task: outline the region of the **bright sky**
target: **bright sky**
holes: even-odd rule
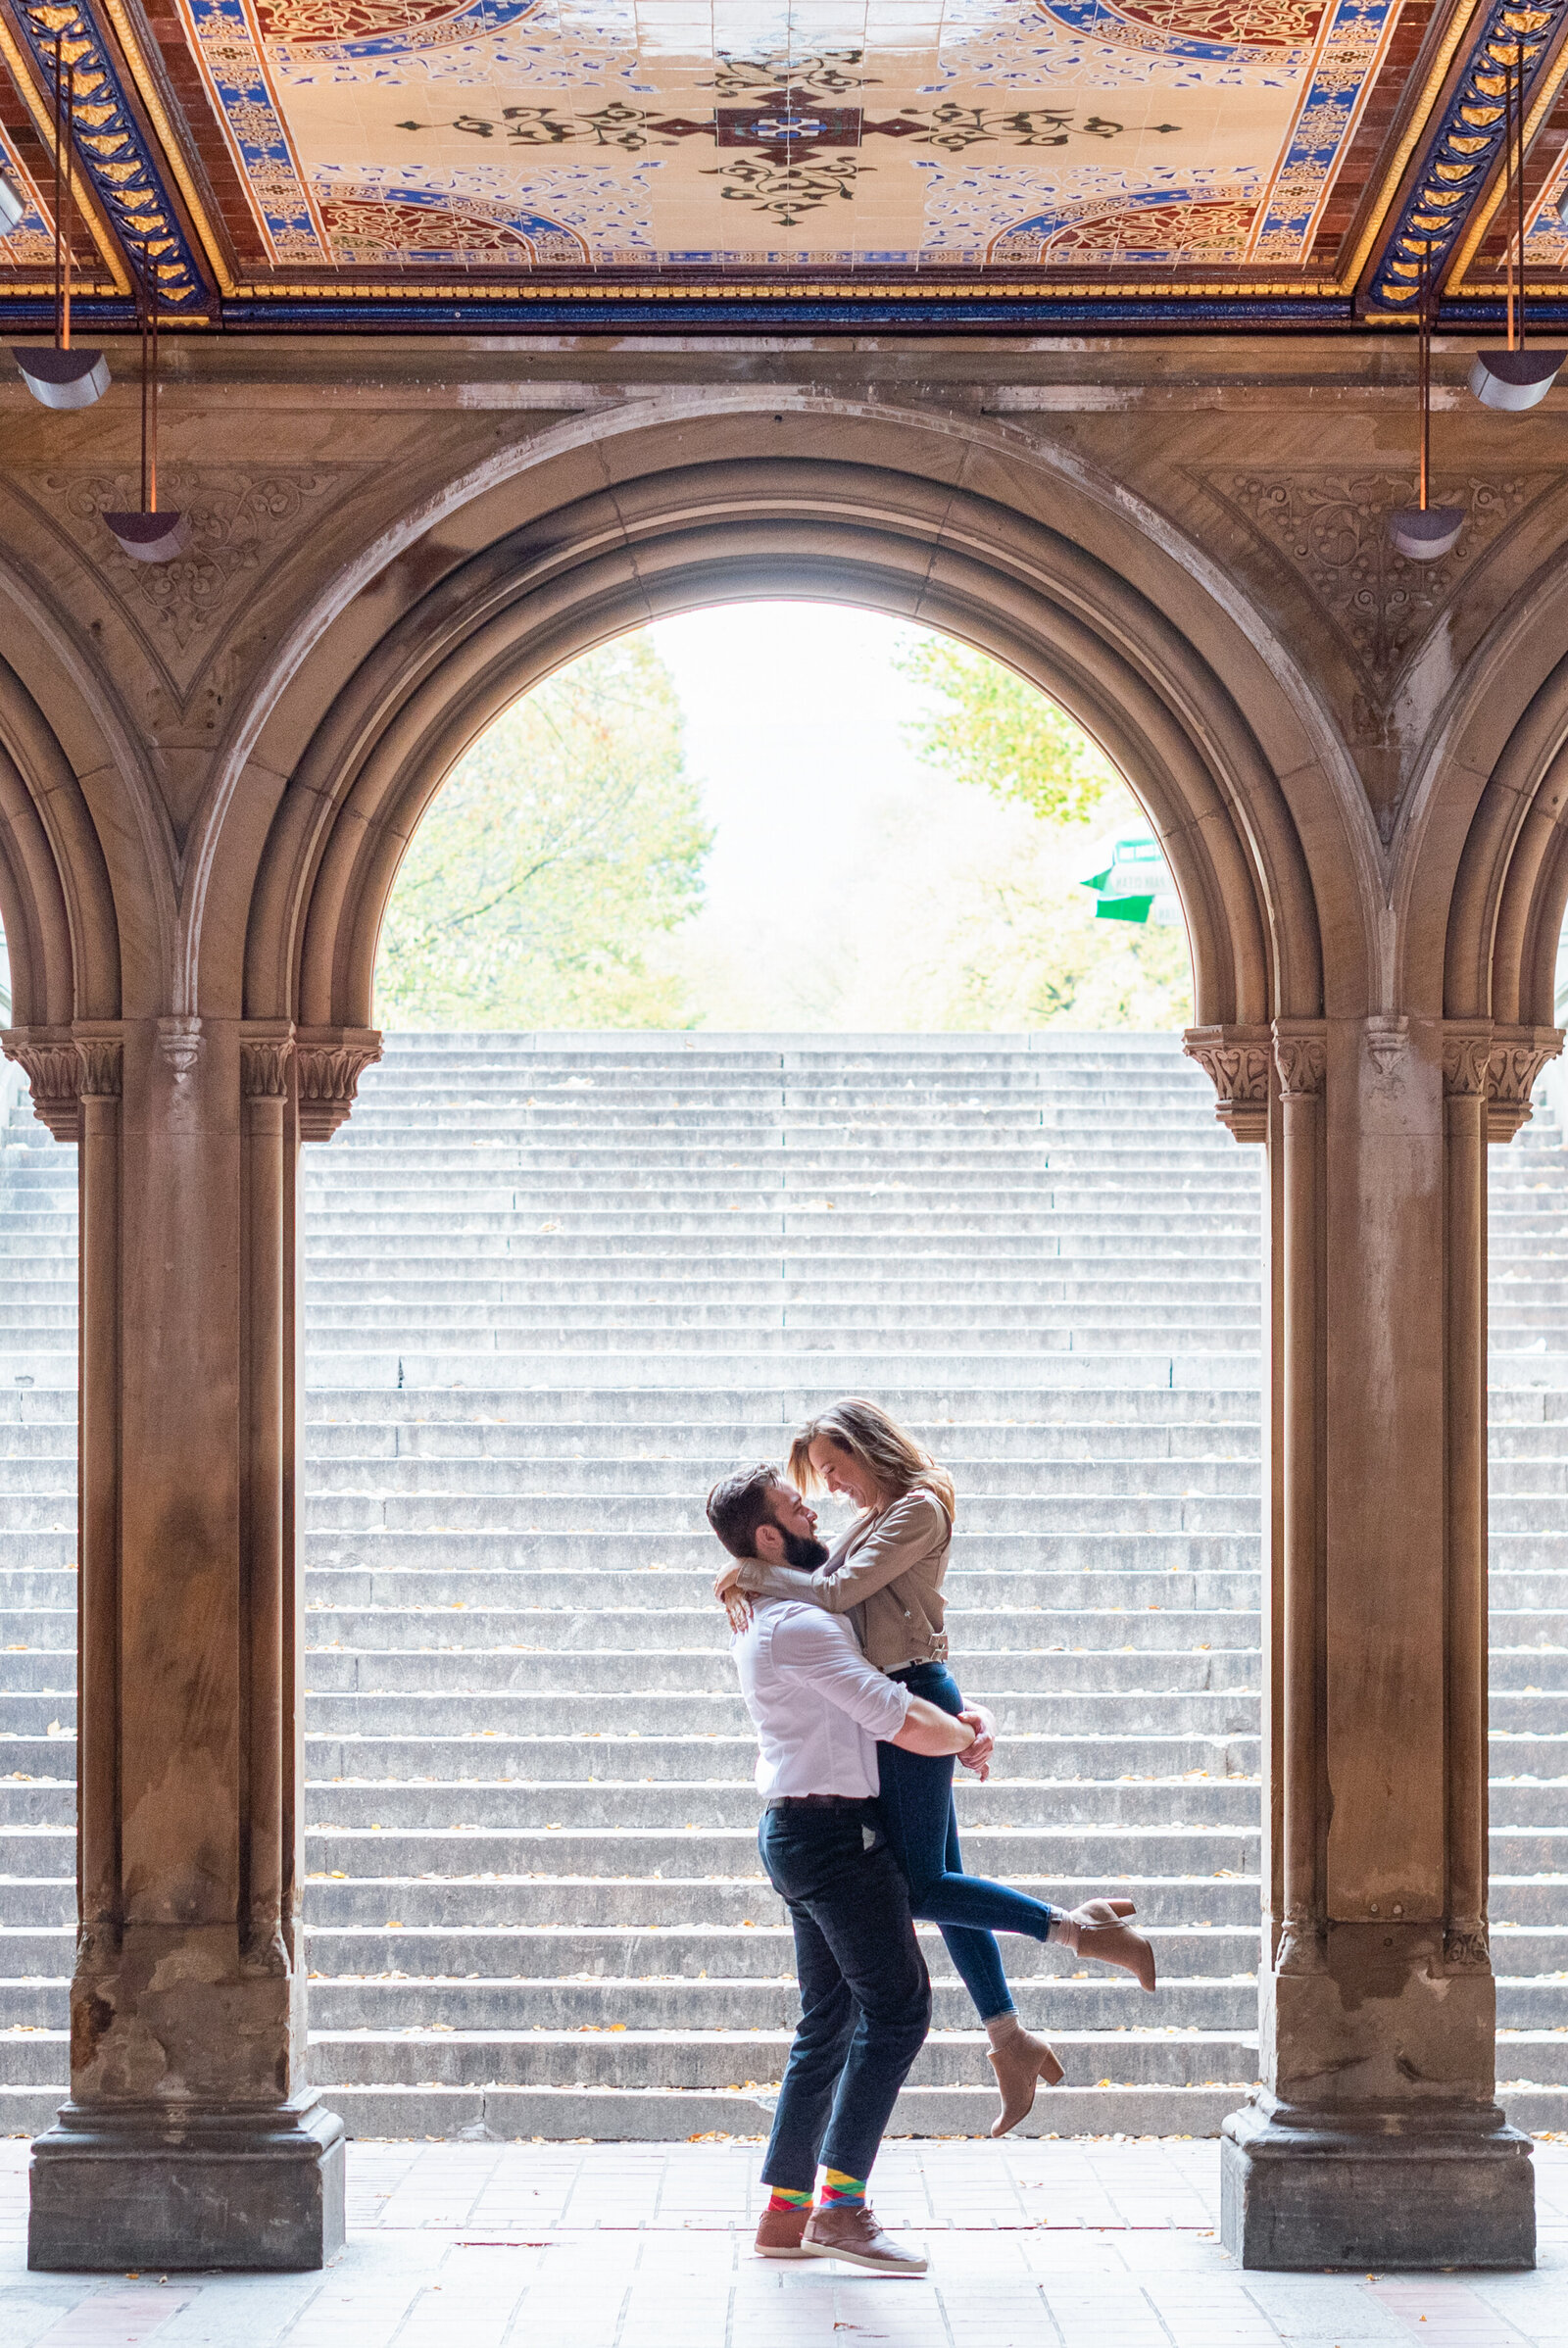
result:
[[[759,875],[787,878],[811,917],[843,905],[845,865],[858,863],[891,798],[919,806],[929,797],[932,779],[906,745],[902,730],[927,698],[897,672],[893,660],[906,623],[855,609],[819,604],[778,602],[710,609],[657,623],[647,632],[673,674],[686,712],[688,770],[699,779],[717,837],[706,870],[710,901],[731,902],[755,888]]]

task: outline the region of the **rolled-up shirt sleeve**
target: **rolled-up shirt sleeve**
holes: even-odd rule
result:
[[[826,1699],[842,1710],[870,1737],[887,1742],[904,1727],[911,1701],[910,1690],[873,1667],[843,1636],[837,1624],[824,1615],[803,1615],[777,1627],[772,1639],[772,1661],[781,1668],[801,1671]]]

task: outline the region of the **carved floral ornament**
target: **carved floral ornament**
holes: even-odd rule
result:
[[[363,1070],[381,1057],[381,1036],[371,1029],[301,1029],[296,1036],[295,1056],[297,1072],[300,1137],[302,1141],[326,1141],[350,1115]]]
[[[1326,1073],[1326,1046],[1324,1032],[1320,1024],[1286,1026],[1276,1022],[1274,1030],[1274,1053],[1282,1099],[1315,1099],[1322,1094]]]
[[[288,1092],[289,1064],[295,1049],[292,1029],[284,1028],[273,1034],[241,1041],[241,1092],[247,1100],[286,1100]]]
[[[1217,1098],[1216,1115],[1240,1143],[1266,1141],[1273,1039],[1267,1027],[1213,1026],[1189,1028],[1184,1037],[1184,1052],[1198,1061],[1214,1085]]]
[[[1489,1142],[1509,1142],[1531,1117],[1533,1091],[1545,1064],[1562,1051],[1563,1031],[1546,1028],[1497,1028],[1487,1022],[1446,1025],[1443,1041],[1444,1091],[1446,1098],[1485,1100]]]
[[[246,1099],[285,1101],[288,1096],[290,1066],[296,1070],[301,1140],[327,1140],[351,1114],[360,1077],[381,1054],[381,1035],[370,1029],[295,1029],[285,1023],[255,1023],[240,1041],[240,1090]],[[0,1051],[25,1072],[36,1114],[57,1140],[73,1144],[78,1137],[80,1101],[121,1098],[124,1032],[118,1026],[84,1024],[74,1028],[19,1028],[0,1032]],[[172,1015],[156,1021],[158,1048],[179,1086],[186,1083],[203,1050],[202,1022],[192,1015]]]
[[[1266,1141],[1272,1066],[1283,1099],[1317,1097],[1323,1090],[1326,1071],[1325,1030],[1321,1022],[1276,1022],[1272,1028],[1216,1026],[1187,1030],[1183,1049],[1201,1065],[1216,1089],[1216,1114],[1240,1143]],[[1481,1022],[1446,1024],[1441,1041],[1445,1096],[1481,1099],[1486,1102],[1489,1141],[1506,1143],[1530,1120],[1533,1090],[1544,1065],[1563,1050],[1563,1031],[1547,1028],[1501,1028]],[[1363,1023],[1368,1052],[1380,1079],[1395,1075],[1409,1045],[1409,1020],[1402,1015],[1376,1014]]]

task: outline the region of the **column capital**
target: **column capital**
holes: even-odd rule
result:
[[[292,1022],[247,1022],[242,1026],[240,1046],[241,1089],[244,1099],[287,1099],[289,1064],[295,1051],[295,1032]]]
[[[1326,1071],[1326,1030],[1322,1021],[1276,1020],[1273,1027],[1274,1055],[1283,1098],[1316,1098],[1322,1095]]]
[[[1446,1099],[1484,1098],[1487,1090],[1493,1031],[1491,1021],[1474,1022],[1445,1022],[1442,1033],[1442,1055],[1444,1094]]]
[[[1564,1036],[1560,1029],[1499,1026],[1493,1029],[1488,1073],[1488,1140],[1494,1143],[1508,1143],[1532,1116],[1531,1096],[1544,1066],[1562,1052]]]
[[[79,1061],[78,1093],[81,1099],[119,1100],[122,1091],[123,1030],[119,1022],[76,1022],[73,1031]]]
[[[1201,1066],[1216,1089],[1216,1116],[1239,1143],[1265,1143],[1267,1138],[1272,1044],[1268,1027],[1213,1025],[1187,1029],[1183,1041],[1184,1052]]]
[[[71,1027],[19,1027],[0,1032],[0,1050],[26,1074],[36,1115],[56,1140],[71,1144],[77,1140],[82,1063]]]
[[[301,1141],[325,1141],[347,1120],[355,1101],[358,1082],[365,1069],[381,1057],[382,1042],[380,1032],[367,1028],[301,1027],[294,1032]]]

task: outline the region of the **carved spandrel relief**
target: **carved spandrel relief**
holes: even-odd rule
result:
[[[1442,615],[1459,586],[1524,514],[1558,483],[1556,474],[1523,471],[1500,479],[1439,480],[1434,498],[1463,508],[1467,518],[1453,553],[1436,563],[1412,563],[1396,552],[1388,536],[1388,514],[1413,501],[1408,470],[1368,468],[1310,469],[1275,477],[1260,470],[1204,474],[1204,486],[1269,549],[1285,557],[1336,632],[1373,704],[1386,708],[1403,671]]]
[[[251,473],[240,467],[161,470],[159,503],[188,515],[187,549],[172,563],[149,565],[126,557],[102,518],[107,512],[132,510],[139,505],[139,479],[126,472],[52,472],[27,479],[11,476],[7,485],[50,528],[79,550],[115,600],[178,699],[186,699],[222,642],[229,624],[261,582],[315,526],[345,479],[340,472],[322,467],[270,467]]]

